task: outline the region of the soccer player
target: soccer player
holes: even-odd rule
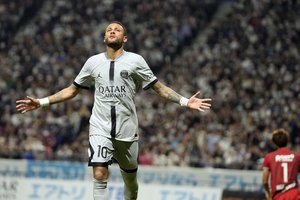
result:
[[[297,179],[300,166],[300,154],[296,152],[290,151],[287,146],[289,141],[289,136],[287,131],[283,129],[277,129],[272,132],[272,142],[279,148],[271,153],[266,154],[263,165],[263,184],[265,195],[267,200],[300,200],[300,191],[298,187],[298,181]],[[269,188],[269,178],[270,176],[271,190]]]
[[[124,50],[124,45],[127,41],[127,34],[126,29],[122,23],[115,21],[109,24],[106,28],[104,36],[104,41],[107,51],[90,57],[86,62],[74,81],[71,85],[52,95],[39,99],[34,98],[29,96],[25,99],[16,101],[16,108],[19,112],[23,113],[53,104],[66,101],[75,97],[81,89],[86,89],[94,84],[95,88],[94,99],[94,103],[90,119],[89,140],[90,144],[89,153],[89,166],[93,167],[94,186],[93,195],[95,200],[103,200],[107,199],[108,166],[111,164],[113,158],[118,162],[124,182],[124,198],[127,200],[133,200],[137,199],[138,191],[137,174],[138,164],[137,160],[138,156],[138,121],[134,102],[134,98],[139,88],[147,89],[151,88],[162,97],[170,101],[195,110],[202,111],[210,109],[211,103],[211,98],[198,98],[199,91],[194,94],[190,99],[186,98],[180,95],[159,81],[157,79],[142,56]]]

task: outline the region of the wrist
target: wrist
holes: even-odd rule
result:
[[[189,99],[185,97],[181,97],[179,103],[181,106],[186,107],[188,106]]]
[[[48,97],[40,99],[38,99],[38,100],[41,107],[46,107],[50,105],[50,101]]]

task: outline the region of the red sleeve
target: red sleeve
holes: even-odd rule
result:
[[[267,154],[264,159],[263,166],[264,167],[270,168],[270,165],[269,158],[268,154]]]
[[[298,159],[298,172],[300,172],[300,153],[297,153]]]

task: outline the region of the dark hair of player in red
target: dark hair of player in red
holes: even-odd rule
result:
[[[286,147],[288,143],[289,139],[289,135],[287,131],[281,128],[279,129],[277,129],[272,132],[272,142],[277,146],[280,148],[282,147]]]
[[[115,23],[120,25],[120,27],[121,25],[124,31],[124,36],[127,36],[127,31],[125,26],[119,21],[111,21],[110,24]]]

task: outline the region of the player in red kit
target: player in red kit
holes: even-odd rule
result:
[[[278,149],[270,153],[266,154],[263,165],[263,183],[265,194],[267,200],[300,200],[300,190],[298,187],[298,181],[297,179],[300,166],[300,154],[296,152],[289,150],[287,146],[289,141],[289,136],[287,131],[283,129],[275,129],[272,134],[272,142],[276,145]],[[269,184],[269,176],[270,178],[271,189],[270,191]]]

